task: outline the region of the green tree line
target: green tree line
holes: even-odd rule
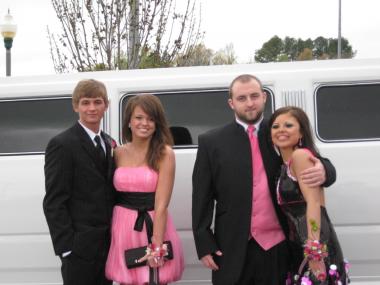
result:
[[[336,59],[337,57],[338,38],[325,38],[321,36],[318,37],[313,40],[309,38],[310,39],[303,40],[299,38],[285,37],[283,40],[276,35],[263,44],[261,49],[255,51],[255,62],[279,62],[288,61],[311,60],[315,59],[319,60],[328,59]],[[353,49],[348,40],[344,38],[341,38],[342,54],[342,58],[353,58],[356,53]]]

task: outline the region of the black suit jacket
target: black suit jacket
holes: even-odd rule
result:
[[[220,249],[223,253],[222,257],[215,257],[220,269],[213,272],[213,284],[236,284],[243,268],[250,231],[252,204],[252,172],[251,149],[248,136],[243,127],[233,121],[232,123],[199,136],[199,146],[193,174],[192,220],[195,243],[199,259]],[[258,135],[258,139],[272,200],[277,216],[285,234],[288,232],[286,220],[276,201],[276,195],[275,184],[282,160],[275,152],[270,142],[269,131],[266,119],[261,123]],[[328,169],[327,175],[330,182],[335,180],[335,168],[331,165]],[[214,231],[211,230],[215,204],[215,212]]]
[[[101,248],[109,244],[110,225],[114,200],[114,192],[112,184],[113,173],[115,168],[111,152],[112,139],[102,131],[101,135],[106,145],[107,168],[103,167],[94,145],[89,136],[80,124],[76,122],[74,126],[53,138],[48,144],[45,156],[45,178],[46,194],[43,201],[43,207],[49,228],[55,252],[58,256],[67,251],[72,251],[76,254],[88,260],[94,259]]]

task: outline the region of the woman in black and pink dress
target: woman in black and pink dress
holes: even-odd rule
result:
[[[348,264],[344,261],[342,251],[332,224],[326,210],[324,191],[322,187],[311,187],[303,183],[300,176],[301,172],[312,165],[311,157],[319,155],[312,138],[310,124],[307,116],[302,109],[295,107],[283,107],[274,112],[269,123],[271,127],[271,138],[275,148],[277,148],[283,160],[283,164],[278,182],[277,191],[278,201],[287,217],[289,228],[289,243],[293,262],[292,262],[288,279],[286,285],[300,284],[305,285],[345,285],[349,283],[347,274]]]

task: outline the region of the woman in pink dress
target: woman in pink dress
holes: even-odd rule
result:
[[[154,284],[152,280],[153,271],[158,270],[159,284],[166,284],[180,279],[184,268],[184,261],[181,243],[167,209],[169,204],[174,183],[175,169],[175,156],[171,147],[172,139],[161,103],[157,97],[149,94],[141,94],[129,99],[125,110],[123,126],[123,145],[115,149],[114,156],[117,167],[114,176],[114,185],[117,191],[117,201],[113,212],[111,245],[106,265],[106,277],[123,285],[130,284]],[[124,250],[145,246],[151,243],[157,247],[162,248],[163,241],[171,240],[174,258],[170,260],[148,256],[148,266],[144,266],[128,269],[125,260]],[[153,223],[153,229],[148,225]]]

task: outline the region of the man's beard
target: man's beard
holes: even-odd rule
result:
[[[236,113],[236,115],[239,119],[240,120],[245,123],[251,125],[256,124],[263,116],[263,111],[260,112],[259,111],[254,119],[248,119],[247,116],[242,116]]]

